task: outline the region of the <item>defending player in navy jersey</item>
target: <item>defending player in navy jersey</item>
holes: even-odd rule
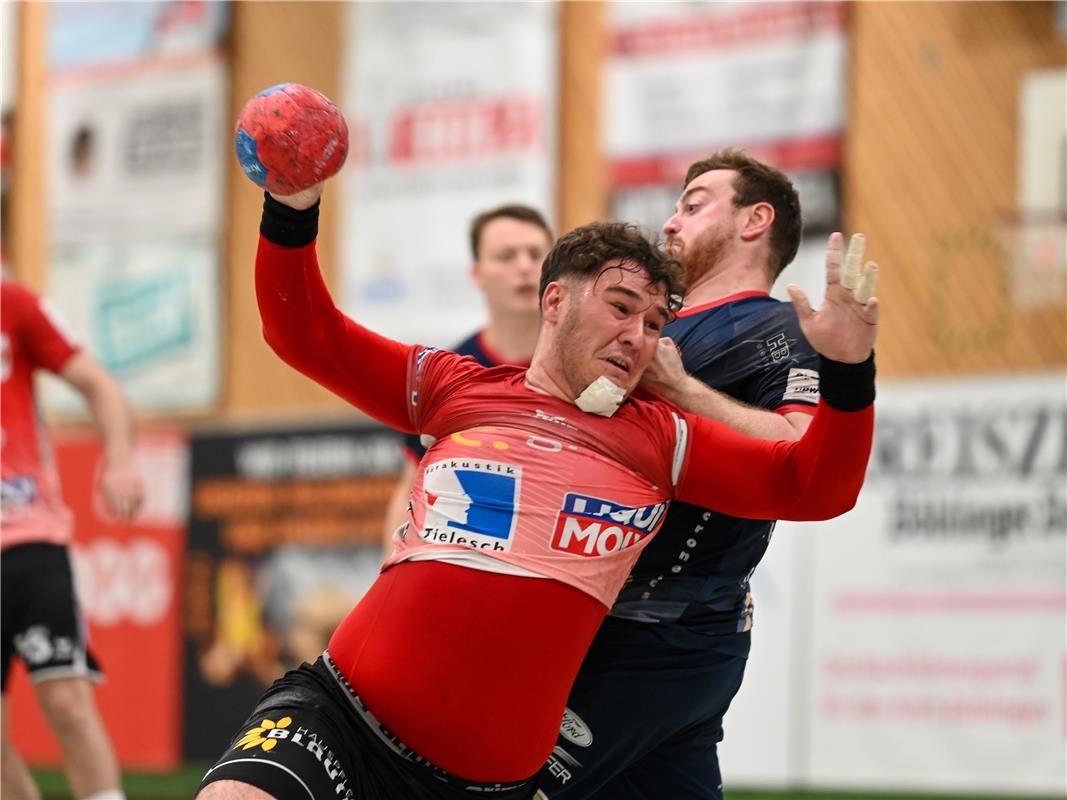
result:
[[[471,279],[484,295],[489,319],[486,326],[451,349],[456,353],[473,357],[480,365],[489,367],[507,364],[529,365],[540,323],[540,312],[537,288],[541,265],[554,240],[551,229],[541,213],[526,205],[508,204],[485,211],[471,220],[470,245],[472,256]],[[418,464],[426,451],[417,435],[406,435],[404,441],[405,465],[387,506],[383,530],[383,542],[386,553],[391,550],[393,533],[406,517],[406,509]]]
[[[753,609],[748,580],[767,548],[775,522],[734,518],[676,501],[660,533],[644,551],[587,656],[571,693],[555,752],[540,776],[540,796],[554,800],[664,800],[720,800],[723,795],[717,752],[725,712],[741,684],[750,645]],[[669,248],[685,267],[688,287],[684,309],[665,329],[666,338],[644,382],[688,409],[720,420],[751,435],[769,439],[797,439],[807,428],[818,399],[818,357],[801,333],[794,307],[768,296],[773,282],[796,255],[801,235],[800,207],[795,188],[781,172],[737,150],[724,150],[690,166],[675,213],[663,226]],[[861,259],[862,239],[855,236],[848,257]]]

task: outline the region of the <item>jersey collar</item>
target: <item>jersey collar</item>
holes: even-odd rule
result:
[[[746,290],[722,297],[704,304],[684,309],[678,312],[676,316],[680,318],[709,310],[736,301],[756,297],[770,297],[769,293],[761,290]]]

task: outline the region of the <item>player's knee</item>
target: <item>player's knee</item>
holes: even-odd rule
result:
[[[219,780],[205,786],[196,796],[194,800],[279,800],[275,796],[257,787],[242,782],[229,780]]]
[[[90,686],[83,680],[57,680],[43,682],[38,687],[38,695],[43,713],[52,726],[58,731],[68,731],[78,729],[92,723],[95,719],[96,713]]]

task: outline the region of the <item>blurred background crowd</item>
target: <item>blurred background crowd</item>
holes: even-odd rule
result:
[[[759,612],[748,678],[729,715],[721,757],[728,790],[1067,795],[1067,306],[1067,11],[1063,2],[345,2],[2,2],[4,270],[53,302],[71,330],[123,386],[138,417],[137,462],[147,483],[144,512],[132,523],[110,519],[92,495],[100,454],[76,397],[56,381],[41,386],[67,502],[76,516],[74,559],[80,597],[108,678],[96,697],[125,772],[167,775],[214,761],[262,689],[288,667],[319,654],[330,631],[377,573],[386,502],[403,465],[399,440],[281,363],[263,344],[251,281],[261,193],[244,178],[231,154],[234,119],[250,95],[287,80],[318,88],[343,108],[353,136],[347,167],[329,187],[318,250],[335,296],[352,316],[397,339],[449,346],[484,322],[484,301],[469,281],[468,222],[483,209],[513,201],[541,209],[559,233],[596,219],[617,218],[656,228],[671,214],[687,164],[723,146],[740,146],[789,173],[801,192],[806,238],[785,279],[820,297],[826,234],[863,231],[882,270],[878,426],[867,484],[855,510],[826,524],[781,524],[752,585]],[[58,752],[23,676],[15,676],[8,703],[14,741],[33,766],[54,767]]]

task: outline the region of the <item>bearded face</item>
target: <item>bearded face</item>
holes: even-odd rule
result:
[[[685,271],[687,285],[691,286],[708,273],[718,264],[722,262],[732,246],[736,235],[735,225],[737,216],[736,210],[731,204],[729,212],[707,220],[706,226],[689,242],[681,249],[677,256]]]

